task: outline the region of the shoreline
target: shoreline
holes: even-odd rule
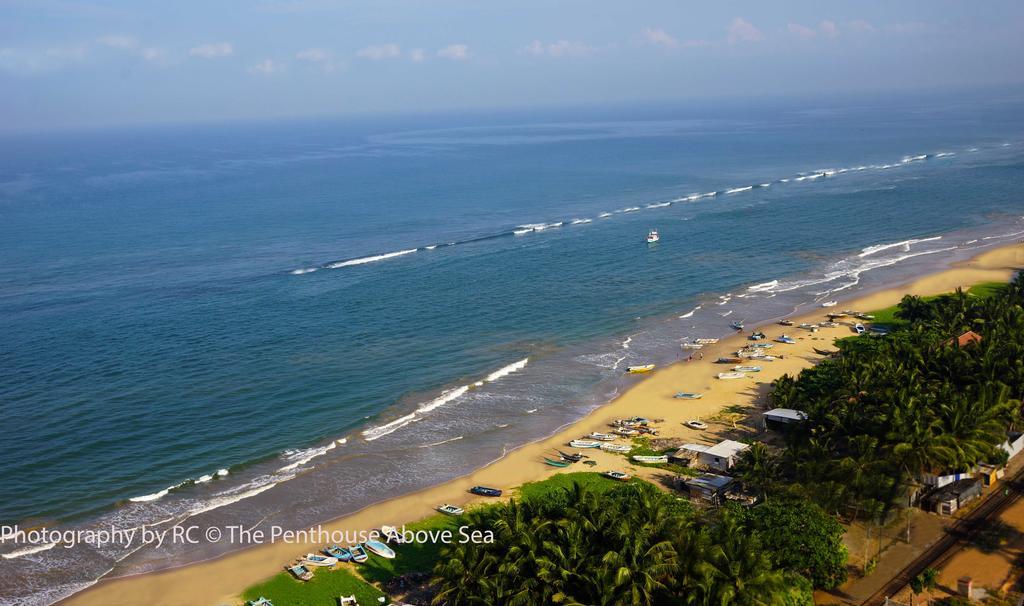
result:
[[[785,373],[794,374],[822,359],[813,350],[814,345],[830,346],[835,338],[851,335],[849,327],[823,328],[816,334],[797,328],[769,324],[760,326],[771,340],[784,332],[799,339],[796,345],[778,345],[771,351],[786,358],[762,365],[763,371],[751,379],[724,382],[713,377],[729,367],[712,363],[718,356],[736,349],[746,339],[744,334],[731,335],[698,351],[691,362],[680,361],[666,366],[636,382],[616,398],[557,430],[550,436],[519,446],[476,470],[458,478],[374,504],[321,525],[325,530],[357,532],[387,524],[399,526],[433,514],[433,507],[444,502],[463,504],[482,502],[483,498],[470,498],[466,489],[478,483],[507,489],[563,472],[543,464],[540,456],[588,433],[604,430],[611,419],[637,415],[665,419],[659,426],[662,438],[679,438],[694,442],[716,442],[724,432],[735,431],[722,422],[701,433],[681,426],[687,418],[707,419],[736,403],[756,414],[772,380]],[[237,603],[237,594],[281,570],[284,563],[320,545],[276,543],[243,548],[216,558],[156,572],[100,581],[92,586],[57,603],[63,605],[217,603]],[[1024,250],[1019,243],[1000,246],[902,284],[885,286],[841,302],[837,309],[874,310],[895,304],[904,294],[933,295],[980,282],[1009,280],[1015,268],[1024,267]],[[655,468],[633,467],[625,457],[613,453],[589,451],[598,464],[593,471],[620,469],[654,482],[665,473]],[[819,320],[827,310],[812,308],[790,318],[796,323]],[[706,394],[701,400],[676,400],[671,397],[676,391],[698,391]]]

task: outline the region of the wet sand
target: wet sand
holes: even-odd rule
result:
[[[610,420],[635,416],[664,419],[658,426],[661,438],[678,438],[686,442],[714,443],[735,430],[729,422],[713,422],[707,431],[690,430],[682,424],[690,419],[712,420],[726,408],[737,405],[754,410],[763,409],[770,383],[784,374],[795,374],[822,358],[812,348],[831,349],[833,339],[853,335],[850,325],[821,329],[817,332],[772,324],[761,327],[770,341],[784,333],[797,339],[796,345],[777,344],[767,353],[785,358],[771,362],[749,362],[762,367],[762,371],[738,380],[719,380],[716,373],[731,370],[732,365],[713,363],[720,356],[728,355],[747,343],[745,335],[737,334],[698,351],[690,362],[680,362],[641,377],[623,395],[549,437],[523,446],[495,462],[464,477],[368,507],[323,525],[327,530],[355,532],[378,528],[383,524],[400,525],[431,515],[435,506],[444,502],[464,505],[482,501],[466,493],[469,487],[479,484],[507,489],[567,471],[597,470],[621,470],[655,481],[664,480],[665,472],[646,467],[633,468],[623,455],[587,450],[599,464],[593,468],[575,465],[563,470],[544,465],[541,457],[559,448],[567,450],[566,442],[594,431],[607,432]],[[237,596],[247,587],[273,575],[299,555],[323,547],[318,544],[279,543],[252,547],[209,561],[167,571],[105,581],[60,603],[75,606],[167,605],[190,604],[205,605],[241,603]],[[1016,244],[987,251],[972,259],[913,281],[841,302],[833,309],[816,309],[792,320],[797,324],[823,320],[825,312],[847,309],[869,311],[894,305],[906,294],[933,295],[987,281],[1007,281],[1015,268],[1024,267],[1024,247]],[[675,400],[672,395],[680,391],[705,393],[700,400]]]

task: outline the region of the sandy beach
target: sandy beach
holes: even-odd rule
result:
[[[713,443],[735,432],[730,420],[715,419],[725,407],[742,406],[754,414],[763,408],[770,383],[783,374],[794,374],[822,358],[813,349],[831,349],[833,339],[853,335],[848,325],[811,331],[772,324],[759,327],[748,324],[747,331],[760,327],[771,340],[784,333],[798,339],[796,345],[776,344],[770,353],[785,358],[759,364],[763,370],[740,380],[718,380],[715,374],[731,369],[731,365],[713,363],[720,356],[730,354],[747,341],[740,333],[705,347],[688,362],[682,361],[637,379],[637,383],[619,397],[552,436],[524,446],[493,463],[466,476],[421,491],[383,502],[325,524],[326,529],[354,532],[378,528],[384,524],[399,525],[425,517],[440,503],[473,504],[467,488],[479,484],[509,489],[527,482],[543,479],[561,471],[543,464],[541,456],[593,431],[606,431],[612,419],[636,416],[664,419],[658,426],[661,438],[678,438],[688,442]],[[286,562],[321,545],[277,544],[249,548],[217,559],[168,571],[101,582],[88,590],[65,600],[60,604],[92,606],[187,604],[239,604],[238,594],[247,587],[278,572]],[[851,309],[867,311],[893,305],[906,294],[933,295],[981,282],[1010,279],[1015,268],[1024,267],[1024,247],[1016,244],[987,251],[972,259],[910,282],[840,302],[834,310]],[[592,468],[572,466],[564,471],[621,470],[658,482],[666,472],[644,467],[633,468],[622,455],[590,450],[598,465]],[[827,309],[816,309],[792,320],[798,324],[822,320]],[[693,431],[682,424],[695,417],[710,422],[708,431]],[[700,400],[681,400],[671,397],[678,391],[704,392]]]

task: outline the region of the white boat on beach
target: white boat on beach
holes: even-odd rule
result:
[[[777,342],[787,344],[795,344],[797,341],[791,337],[783,335],[774,340]]]
[[[724,372],[722,373],[717,373],[717,379],[724,380],[741,379],[746,377],[746,374],[742,372]]]
[[[719,342],[719,338],[695,338],[693,343],[704,345],[711,344],[715,344]]]
[[[640,463],[655,464],[664,464],[668,463],[668,455],[635,455],[631,457],[632,460]]]
[[[612,431],[617,435],[627,437],[634,436],[639,434],[638,430],[626,427],[621,427]]]
[[[382,542],[374,540],[366,540],[363,544],[368,551],[380,557],[388,559],[392,559],[396,557],[396,552]]]
[[[681,346],[682,349],[690,349],[697,350],[701,349],[704,345],[700,343],[694,343],[682,343]]]
[[[600,448],[603,446],[600,442],[592,440],[573,440],[568,443],[568,445],[574,448]]]
[[[705,395],[703,393],[695,392],[679,392],[674,395],[674,398],[679,399],[695,400],[703,397]]]
[[[590,439],[602,441],[612,441],[616,439],[615,435],[597,432],[593,432],[588,436]]]
[[[622,453],[626,453],[632,450],[632,446],[628,445],[612,443],[604,443],[599,445],[599,448],[604,451],[611,452]]]
[[[733,367],[733,371],[740,372],[747,372],[752,373],[761,371],[761,366],[753,366],[741,365]]]
[[[333,566],[339,562],[338,558],[325,556],[312,553],[307,553],[301,560],[301,564],[308,566],[327,567]]]
[[[837,301],[833,300],[829,301],[823,302],[819,305],[823,308],[833,307],[837,305]]]
[[[704,430],[708,429],[708,425],[698,419],[692,419],[685,422],[684,425],[692,429],[699,430]]]
[[[457,516],[464,514],[464,509],[454,505],[445,503],[441,505],[436,508],[439,512],[449,515]]]

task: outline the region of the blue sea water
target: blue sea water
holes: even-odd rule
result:
[[[632,383],[621,374],[625,364],[678,359],[681,338],[721,335],[732,318],[766,319],[826,297],[841,297],[1024,234],[1024,97],[1005,93],[967,96],[792,100],[754,107],[744,103],[194,126],[12,136],[0,140],[0,404],[4,419],[0,453],[0,522],[85,528],[181,521],[306,525],[469,471],[572,420]],[[27,604],[49,604],[100,577],[160,568],[222,553],[225,545],[151,549],[1,545],[0,598]],[[652,227],[663,237],[655,246],[642,241]],[[19,574],[28,561],[43,569]]]

